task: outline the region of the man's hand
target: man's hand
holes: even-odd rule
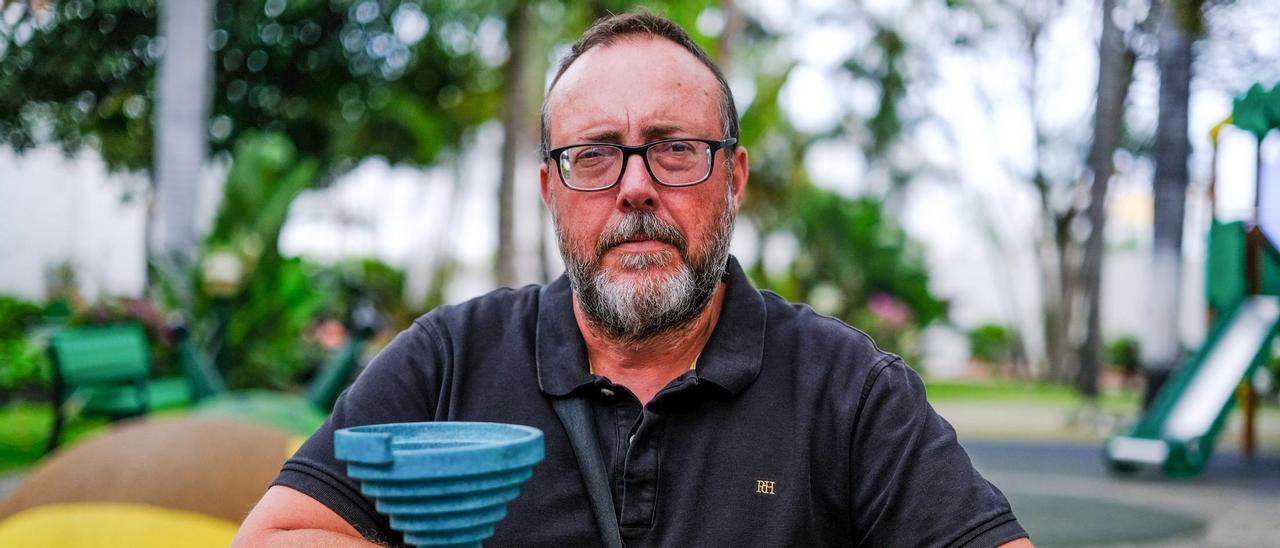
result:
[[[284,486],[272,486],[246,518],[232,543],[233,547],[301,546],[328,547],[375,547],[380,545],[369,542],[349,523],[326,506],[307,495]]]
[[[1010,542],[1001,545],[1000,548],[1034,548],[1034,546],[1028,538],[1024,537],[1025,538],[1016,539]]]

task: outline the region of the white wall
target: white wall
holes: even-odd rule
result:
[[[97,154],[90,152],[67,158],[58,148],[42,147],[18,156],[10,148],[0,148],[0,293],[15,294],[32,300],[45,297],[45,274],[50,267],[68,262],[74,266],[84,297],[91,299],[106,295],[138,296],[142,293],[145,281],[145,214],[148,183],[143,175],[110,174]]]

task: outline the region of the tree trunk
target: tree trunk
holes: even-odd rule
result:
[[[1076,206],[1070,206],[1066,211],[1056,217],[1054,227],[1054,241],[1057,254],[1058,278],[1060,283],[1058,300],[1061,308],[1058,336],[1062,346],[1061,376],[1057,380],[1067,382],[1075,376],[1078,370],[1078,358],[1072,338],[1078,320],[1075,313],[1076,293],[1078,282],[1079,259],[1078,247],[1072,235],[1072,226],[1078,213]]]
[[[525,136],[529,133],[531,112],[529,98],[529,59],[532,52],[530,7],[528,2],[516,2],[507,20],[509,56],[504,69],[505,89],[502,120],[504,135],[501,158],[498,204],[498,218],[497,281],[499,286],[510,287],[520,282],[516,266],[516,250],[514,229],[515,213],[515,181],[517,164],[528,142]]]
[[[1160,73],[1159,116],[1153,150],[1155,165],[1154,188],[1154,222],[1152,272],[1149,300],[1150,320],[1142,345],[1142,359],[1148,382],[1146,404],[1150,405],[1151,400],[1178,362],[1180,350],[1178,328],[1181,251],[1189,156],[1188,119],[1193,37],[1186,17],[1199,14],[1198,6],[1171,2],[1163,6],[1157,33],[1159,45],[1157,61]]]
[[[721,7],[724,19],[724,26],[717,40],[717,64],[727,78],[732,69],[734,49],[746,25],[745,19],[735,0],[721,0]]]
[[[1098,379],[1102,364],[1101,306],[1100,301],[1106,213],[1105,207],[1109,181],[1114,172],[1113,157],[1121,135],[1125,100],[1132,77],[1134,54],[1125,45],[1121,31],[1117,28],[1111,15],[1118,0],[1102,0],[1102,30],[1099,45],[1099,68],[1095,110],[1094,137],[1088,160],[1092,180],[1087,214],[1090,230],[1085,246],[1082,277],[1086,314],[1086,337],[1079,354],[1079,372],[1077,386],[1083,395],[1092,399],[1098,395]]]
[[[210,105],[211,53],[206,43],[212,24],[212,0],[165,0],[160,3],[159,33],[166,45],[157,73],[157,97],[154,115],[154,166],[152,172],[155,191],[152,206],[150,263],[161,277],[160,281],[184,304],[191,298],[190,273],[198,258],[199,240],[196,217],[199,183],[207,152],[207,123]]]
[[[155,151],[153,175],[155,190],[153,209],[151,261],[170,288],[184,301],[190,297],[189,274],[197,259],[199,243],[196,222],[197,199],[200,176],[207,154],[207,125],[210,99],[211,53],[206,42],[212,25],[212,0],[165,0],[160,3],[160,33],[166,44],[159,66],[155,115]]]

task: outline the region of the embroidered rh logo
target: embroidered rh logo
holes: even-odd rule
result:
[[[775,481],[767,480],[756,480],[756,493],[767,495],[775,495]]]

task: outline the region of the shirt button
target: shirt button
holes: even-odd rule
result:
[[[606,388],[602,388],[600,392],[604,397],[613,397],[615,394],[615,392],[611,390]]]

